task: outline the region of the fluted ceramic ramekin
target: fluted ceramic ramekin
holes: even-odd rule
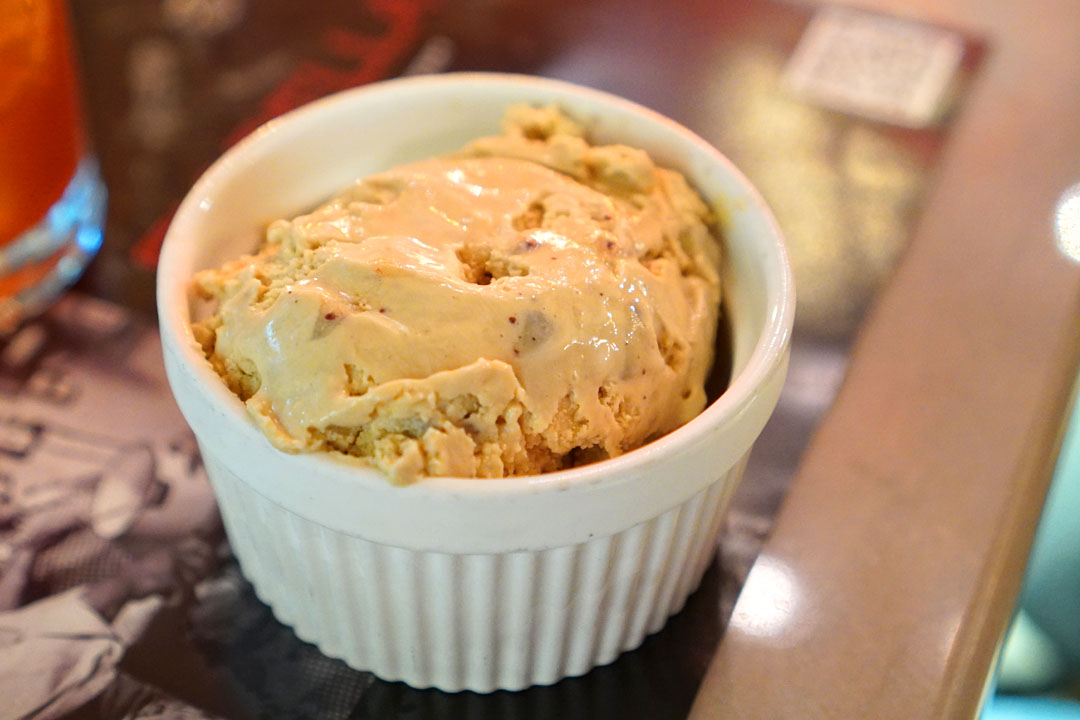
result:
[[[169,229],[160,259],[157,298],[166,369],[174,394],[199,442],[233,548],[260,598],[303,639],[359,669],[418,687],[487,692],[550,683],[612,661],[661,627],[695,589],[714,552],[720,523],[753,442],[775,406],[786,370],[794,303],[793,285],[780,234],[763,200],[729,161],[699,137],[660,115],[625,100],[562,82],[507,75],[453,74],[383,82],[335,95],[273,120],[227,152],[200,179],[182,203]],[[724,394],[684,427],[621,457],[557,473],[496,480],[428,478],[406,487],[392,486],[382,474],[332,454],[284,454],[270,445],[201,354],[191,332],[189,283],[194,273],[250,250],[268,221],[306,211],[361,175],[458,149],[474,137],[495,133],[509,103],[556,103],[587,126],[592,140],[645,148],[660,164],[682,171],[722,217],[724,251],[723,294],[731,331],[733,378]]]

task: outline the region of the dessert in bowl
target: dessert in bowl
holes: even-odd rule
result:
[[[166,237],[158,273],[158,302],[167,373],[178,402],[198,438],[233,547],[247,576],[278,617],[323,651],[384,678],[449,690],[517,689],[583,673],[637,646],[686,602],[713,555],[720,522],[754,440],[774,407],[785,375],[793,308],[793,286],[780,234],[766,206],[744,177],[710,145],[670,120],[617,97],[556,81],[506,75],[454,74],[385,82],[332,96],[277,119],[234,147],[207,171],[180,206]],[[359,443],[335,445],[316,433],[321,452],[286,452],[297,431],[274,438],[275,405],[255,388],[228,387],[224,356],[212,364],[221,324],[208,330],[191,282],[256,249],[260,233],[276,219],[306,216],[357,179],[458,151],[480,138],[497,136],[503,113],[518,104],[557,108],[581,124],[592,146],[616,144],[645,152],[656,166],[681,172],[717,222],[722,258],[715,269],[730,336],[730,377],[722,394],[689,420],[674,411],[662,437],[646,431],[625,447],[592,434],[572,448],[598,452],[508,456],[466,466],[440,450],[426,455],[411,445],[384,463],[346,454]],[[500,365],[500,373],[473,371],[439,387],[497,384],[509,376]],[[338,310],[314,303],[307,314],[324,319],[318,334],[339,333]],[[459,253],[458,258],[473,284],[494,256]],[[475,427],[465,448],[480,458],[484,434]],[[530,417],[540,436],[558,412],[546,417],[537,409]],[[703,405],[700,381],[679,391]],[[505,346],[508,353],[525,348],[519,331]],[[508,392],[519,399],[537,384],[524,383]],[[252,399],[270,402],[269,413],[252,412]],[[386,307],[361,308],[389,323]],[[213,296],[225,283],[203,282]],[[362,414],[358,432],[376,422]],[[355,381],[335,359],[344,383]],[[443,475],[509,475],[505,477],[436,477]],[[489,362],[514,367],[512,356]],[[304,325],[300,338],[317,334]]]

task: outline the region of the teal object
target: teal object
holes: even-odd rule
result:
[[[1031,693],[1049,690],[1064,678],[1067,666],[1065,658],[1055,642],[1035,623],[1025,611],[1021,610],[1014,619],[1006,637],[998,667],[997,683],[999,692]]]
[[[979,720],[1080,720],[1080,702],[1053,698],[1014,696],[996,696],[991,699]]]
[[[1066,433],[1029,563],[1021,605],[1032,621],[1054,641],[1074,671],[1080,669],[1080,416],[1074,411]]]
[[[998,692],[1029,693],[1050,690],[1068,674],[1080,672],[1080,415],[1075,408],[1068,423],[1028,565],[1018,613],[1005,639],[996,679]],[[980,720],[1080,720],[1080,701],[1043,696],[996,694],[987,703]]]

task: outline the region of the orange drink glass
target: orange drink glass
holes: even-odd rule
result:
[[[67,8],[64,0],[0,0],[0,336],[13,331],[21,321],[38,313],[79,276],[101,244],[106,192],[84,135]]]

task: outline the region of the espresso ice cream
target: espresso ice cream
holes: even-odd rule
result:
[[[209,360],[275,446],[289,452],[334,450],[360,458],[402,483],[421,476],[496,477],[546,472],[624,453],[679,426],[703,409],[719,303],[719,244],[710,231],[710,211],[679,173],[657,167],[644,152],[620,145],[590,146],[581,127],[553,108],[510,108],[501,135],[477,140],[456,154],[397,168],[363,179],[309,214],[271,223],[259,252],[197,275],[194,287],[215,309],[193,329]]]

